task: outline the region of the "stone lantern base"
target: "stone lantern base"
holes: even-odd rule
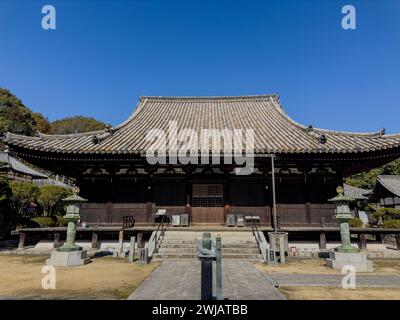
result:
[[[354,267],[356,272],[373,272],[373,268],[372,261],[368,260],[365,252],[356,252],[350,253],[346,252],[330,251],[329,253],[329,257],[326,261],[326,265],[331,268],[336,269],[342,269],[345,265],[350,265]]]
[[[53,250],[50,258],[46,260],[46,265],[60,266],[65,267],[84,265],[90,262],[91,261],[89,257],[87,257],[87,251],[85,250],[63,251],[57,250]]]

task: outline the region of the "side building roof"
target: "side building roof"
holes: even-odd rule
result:
[[[377,183],[374,189],[376,189],[378,184],[379,185],[394,195],[398,197],[400,197],[400,175],[379,175],[377,179]]]

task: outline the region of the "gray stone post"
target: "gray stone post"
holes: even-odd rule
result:
[[[209,250],[211,250],[212,241],[211,238],[211,234],[209,233],[203,233],[203,248],[205,248]]]
[[[26,240],[26,234],[24,232],[20,232],[19,236],[19,240],[18,249],[24,249]]]
[[[139,232],[137,235],[137,248],[141,248],[143,247],[142,245],[143,237],[143,233]]]
[[[325,232],[321,232],[320,235],[319,245],[319,249],[325,249],[327,248],[326,243],[326,234]]]
[[[358,235],[359,243],[359,249],[363,251],[367,250],[367,247],[366,234],[360,234]]]
[[[222,248],[221,239],[218,235],[216,238],[215,257],[216,255],[216,299],[218,300],[222,300]]]
[[[133,262],[134,261],[135,249],[135,237],[131,237],[130,239],[130,243],[129,258],[129,262]]]
[[[98,234],[97,232],[93,232],[92,235],[92,243],[91,247],[94,248],[98,248]]]
[[[60,233],[56,232],[55,234],[54,232],[53,248],[58,248],[60,244]]]

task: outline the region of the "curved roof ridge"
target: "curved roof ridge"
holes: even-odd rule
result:
[[[355,132],[341,131],[335,130],[325,129],[314,127],[313,126],[313,130],[325,133],[342,134],[347,135],[358,136],[367,137],[365,136],[372,137],[379,136],[383,137],[389,135],[381,135],[381,131],[371,132]],[[301,129],[306,130],[308,129],[308,126],[302,124],[296,121],[292,118],[289,115],[283,107],[280,102],[276,101],[273,101],[275,106],[279,106],[279,108],[277,108],[284,117],[291,123],[295,126]],[[400,134],[397,136],[400,137]]]
[[[148,100],[147,98],[143,97],[139,97],[139,101],[137,104],[135,109],[133,110],[128,118],[119,124],[111,128],[114,131],[118,130],[130,123],[144,108]]]
[[[271,94],[248,95],[228,96],[140,96],[140,100],[146,99],[149,100],[153,100],[164,101],[162,100],[171,101],[177,101],[181,100],[185,101],[190,100],[227,100],[232,101],[239,100],[262,99],[273,97],[279,98],[279,94],[273,93]]]

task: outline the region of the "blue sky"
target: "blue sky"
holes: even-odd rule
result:
[[[77,1],[0,0],[0,86],[8,88],[33,110],[41,112],[51,120],[78,114],[94,117],[115,125],[127,118],[136,105],[138,95],[245,95],[267,93],[279,93],[283,105],[290,116],[299,122],[329,129],[353,131],[375,131],[385,127],[389,133],[400,132],[400,1],[353,1],[310,1],[224,1],[220,0],[182,1],[119,0]],[[44,31],[41,27],[41,7],[46,4],[55,5],[57,12],[57,30]],[[357,11],[357,30],[343,30],[341,26],[341,7],[346,4],[354,5]]]

